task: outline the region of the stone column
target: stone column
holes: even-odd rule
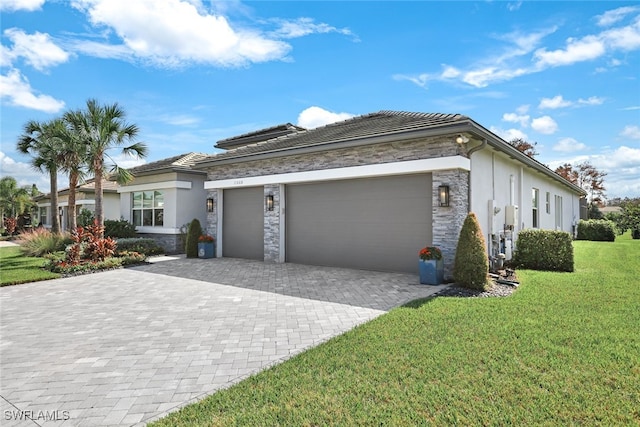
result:
[[[214,202],[214,207],[213,212],[207,212],[207,218],[205,226],[205,232],[210,235],[214,237],[216,244],[217,248],[216,252],[218,257],[220,256],[220,248],[218,245],[218,238],[217,231],[219,218],[218,214],[219,210],[218,189],[207,190],[207,199],[211,198]]]
[[[282,198],[279,184],[268,184],[264,186],[264,194],[265,200],[268,195],[273,195],[274,199],[274,207],[272,211],[268,211],[265,203],[264,222],[264,262],[281,262],[280,251],[281,222],[280,219],[282,208],[281,204]]]
[[[468,193],[468,187],[469,171],[457,170],[436,171],[432,172],[432,194],[433,206],[432,211],[433,231],[432,244],[441,248],[444,260],[444,280],[453,280],[453,270],[458,238],[469,208]],[[450,194],[449,207],[441,207],[439,202],[438,189],[439,185],[448,185]]]

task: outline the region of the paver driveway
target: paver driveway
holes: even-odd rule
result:
[[[203,260],[180,259],[137,268],[118,270],[57,280],[0,288],[0,389],[3,425],[29,426],[40,425],[141,425],[231,384],[383,313],[394,305],[435,292],[442,287],[419,286],[415,276],[227,259]],[[36,423],[15,418],[33,417]]]

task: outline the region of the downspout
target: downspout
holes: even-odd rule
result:
[[[471,155],[475,152],[480,150],[486,147],[487,143],[487,139],[483,139],[480,145],[470,148],[467,153],[469,159],[471,163]],[[468,212],[471,212],[471,170],[469,171],[468,180],[468,193],[467,197],[468,203]]]

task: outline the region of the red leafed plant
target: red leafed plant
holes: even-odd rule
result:
[[[442,255],[441,251],[438,247],[432,246],[428,247],[426,247],[422,248],[419,252],[419,256],[421,260],[440,260],[442,259]]]
[[[210,235],[201,235],[200,237],[199,235],[198,241],[201,243],[213,243],[214,241],[214,237]]]
[[[114,255],[116,247],[116,243],[113,239],[101,237],[105,228],[94,219],[94,224],[85,228],[79,226],[72,234],[72,239],[74,243],[67,249],[66,257],[66,261],[70,264],[74,265],[79,263],[83,260],[88,260],[93,262],[102,261]]]
[[[17,222],[16,218],[12,217],[8,217],[4,219],[4,226],[8,234],[11,236],[14,234],[17,227]]]

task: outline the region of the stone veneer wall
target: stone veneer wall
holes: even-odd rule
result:
[[[297,172],[374,164],[380,164],[393,162],[463,155],[463,150],[452,137],[423,138],[423,139],[339,149],[306,154],[292,155],[281,157],[214,166],[208,170],[208,180],[217,180]]]
[[[269,184],[264,186],[264,196],[271,194],[274,196],[274,211],[265,211],[264,220],[264,261],[271,262],[276,262],[280,261],[280,211],[281,213],[280,204],[281,199],[280,184]]]
[[[436,171],[432,172],[432,176],[433,206],[432,210],[433,232],[433,245],[441,248],[444,260],[445,275],[445,280],[452,280],[453,276],[453,268],[459,235],[463,224],[468,212],[469,206],[467,198],[468,194],[469,172],[462,170],[448,170],[446,171]],[[439,207],[438,187],[441,185],[449,185],[450,199],[449,207]]]
[[[218,180],[337,168],[462,155],[466,156],[465,148],[454,142],[455,135],[450,135],[346,148],[303,154],[220,165],[208,169],[208,180]],[[466,215],[468,207],[467,202],[468,172],[456,170],[433,172],[433,243],[442,247],[445,257],[445,277],[450,279],[459,231]],[[280,186],[276,184],[265,185],[264,194],[274,194],[274,212],[265,212],[264,225],[264,261],[278,262],[280,258]],[[214,199],[215,212],[207,214],[207,229],[210,234],[216,235],[218,219],[218,203],[216,190],[209,190],[207,197]],[[438,196],[438,186],[442,183],[450,185],[451,199],[449,208],[442,208],[437,204]]]
[[[136,237],[147,238],[151,238],[160,246],[165,250],[165,253],[169,254],[184,253],[184,246],[180,235],[168,234],[141,233],[140,233]]]

